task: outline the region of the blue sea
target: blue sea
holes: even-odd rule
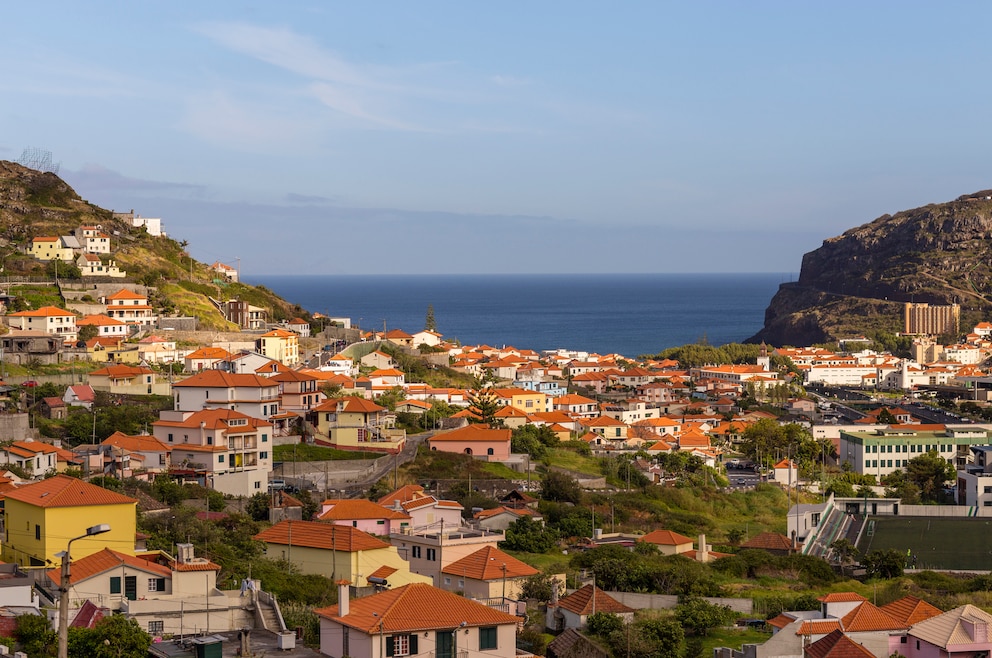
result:
[[[353,327],[399,329],[412,333],[423,329],[428,306],[432,304],[439,332],[449,339],[458,339],[464,344],[508,345],[536,350],[563,348],[602,353],[618,353],[629,357],[656,353],[666,348],[704,340],[715,345],[741,341],[757,332],[763,326],[764,312],[780,283],[795,280],[792,274],[694,274],[444,275],[258,276],[245,279],[248,283],[265,285],[282,297],[309,310],[335,317],[351,317]]]

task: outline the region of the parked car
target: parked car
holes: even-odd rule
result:
[[[37,387],[38,386],[38,382],[34,380],[27,380],[21,383],[22,387],[29,388]]]
[[[271,490],[287,490],[287,485],[285,481],[280,479],[269,481],[268,488]]]

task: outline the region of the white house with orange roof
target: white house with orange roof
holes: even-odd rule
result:
[[[171,447],[153,436],[149,435],[127,435],[117,430],[100,444],[107,452],[119,454],[140,455],[140,467],[149,472],[167,472],[171,464]]]
[[[0,463],[7,465],[14,465],[37,476],[41,476],[48,472],[53,472],[57,469],[58,461],[58,449],[53,445],[39,441],[35,441],[31,438],[19,441],[15,441],[5,446],[0,446]]]
[[[239,374],[229,373],[218,370],[205,370],[172,385],[175,410],[192,412],[207,409],[232,409],[257,419],[266,419],[279,413],[280,407],[279,383],[253,374]]]
[[[794,461],[787,459],[783,459],[772,466],[773,474],[773,480],[781,485],[794,487],[798,485],[798,465]]]
[[[617,448],[621,448],[626,447],[628,432],[628,426],[623,422],[608,416],[600,416],[593,418],[584,418],[580,421],[583,427],[587,430],[597,434],[608,440]]]
[[[297,371],[290,371],[273,375],[269,379],[278,383],[281,397],[281,408],[285,411],[306,412],[318,406],[327,398],[318,386],[319,378]]]
[[[282,328],[295,333],[299,336],[305,338],[311,336],[311,327],[309,322],[301,318],[295,318],[281,324]]]
[[[172,411],[160,411],[160,420],[153,423],[153,433],[156,439],[171,447],[174,471],[195,480],[204,486],[235,496],[249,496],[266,491],[269,475],[272,469],[272,424],[231,409],[210,409],[196,412]]]
[[[143,326],[152,326],[156,323],[157,318],[148,302],[148,296],[128,289],[122,289],[103,298],[103,303],[107,305],[106,315],[132,325]]]
[[[130,326],[123,322],[102,314],[86,316],[77,320],[76,323],[77,328],[87,326],[95,326],[98,331],[98,336],[105,337],[117,337],[125,339],[130,335]]]
[[[480,658],[513,658],[517,655],[516,644],[517,617],[427,584],[411,584],[350,601],[346,580],[341,582],[338,604],[314,611],[320,620],[320,653],[326,656],[360,658],[404,657],[409,658],[457,658],[471,655]]]
[[[76,341],[78,334],[76,323],[76,314],[54,306],[45,306],[38,309],[17,312],[6,315],[5,319],[8,327],[25,330],[40,331],[57,336],[66,341]]]
[[[205,346],[207,347],[201,347],[186,354],[183,360],[185,369],[190,372],[197,372],[208,369],[213,369],[217,363],[233,356],[226,349],[219,347]]]
[[[393,368],[387,368],[385,369],[378,369],[369,374],[368,377],[371,383],[373,390],[379,389],[380,390],[392,388],[398,386],[402,387],[405,383],[405,374],[400,370]]]
[[[552,399],[552,404],[553,410],[563,412],[573,416],[580,417],[594,418],[600,415],[598,404],[595,400],[576,394],[567,394]]]
[[[183,360],[177,348],[176,341],[154,334],[142,338],[138,343],[138,354],[140,359],[148,363],[171,363]]]
[[[95,390],[118,394],[141,395],[170,395],[172,391],[169,382],[157,382],[157,373],[150,368],[120,364],[115,364],[90,372],[88,376],[88,383]]]
[[[329,399],[316,406],[307,416],[308,421],[335,447],[343,449],[395,452],[402,449],[406,439],[405,430],[394,428],[395,416],[384,407],[366,399],[350,396],[345,397]]]
[[[434,331],[428,330],[426,329],[413,334],[413,345],[418,347],[423,344],[433,347],[439,346],[443,340],[443,335]]]
[[[261,335],[256,342],[256,348],[260,354],[291,367],[300,361],[299,345],[299,334],[283,329],[274,329]]]
[[[494,546],[486,546],[442,568],[441,588],[450,591],[462,592],[465,597],[481,600],[499,599],[505,602],[519,599],[526,580],[541,572]]]
[[[499,506],[494,508],[482,510],[473,515],[473,520],[482,529],[504,531],[519,519],[525,517],[543,525],[544,521],[543,517],[533,509],[526,507],[512,508],[503,506]]]
[[[321,371],[344,375],[350,377],[357,373],[357,369],[352,358],[339,353],[328,358],[322,361],[320,368]]]
[[[98,254],[88,253],[83,253],[78,256],[75,263],[82,277],[96,277],[125,278],[127,273],[119,268],[114,260],[107,260],[105,263]]]
[[[85,253],[98,254],[109,254],[111,251],[111,237],[103,231],[102,226],[97,226],[82,226],[77,228],[74,232],[75,236]]]
[[[234,267],[228,265],[219,261],[215,261],[210,267],[211,270],[224,277],[230,282],[237,283],[239,279],[238,270]]]

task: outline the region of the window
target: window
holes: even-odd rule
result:
[[[263,442],[267,442],[268,440],[267,434],[262,433],[261,440]]]
[[[166,582],[164,578],[148,578],[148,592],[166,592]]]
[[[407,635],[397,635],[391,636],[386,639],[386,655],[391,657],[394,656],[403,656],[414,655],[418,653],[418,638],[416,634],[411,634]]]
[[[267,459],[268,457],[267,451],[261,451],[260,454],[260,458],[263,459]]]
[[[218,454],[218,463],[225,463],[225,456],[224,454],[220,454],[219,456]]]
[[[421,547],[419,546],[413,546],[412,549],[412,555],[414,558],[418,558],[418,559],[422,557],[421,552]]]
[[[445,577],[444,580],[444,584],[450,586],[451,582],[451,581],[450,577]]]
[[[497,627],[485,627],[479,629],[479,651],[497,649]]]
[[[118,575],[110,578],[110,594],[121,594],[121,579]]]
[[[984,488],[984,492],[985,494],[989,494],[992,493],[992,486],[985,486]]]
[[[40,541],[41,537],[40,525],[36,524],[35,527],[35,539]]]
[[[427,551],[426,559],[429,561],[436,561],[436,549],[432,548],[428,548]]]
[[[487,451],[487,455],[492,456],[494,455],[494,449],[492,448],[488,448]]]
[[[168,442],[173,442],[173,434],[171,433],[169,433],[167,437]]]
[[[148,621],[148,633],[152,635],[161,635],[164,631],[164,621]]]
[[[260,481],[256,481],[254,484],[254,488],[256,489],[260,489],[261,487],[261,483]]]

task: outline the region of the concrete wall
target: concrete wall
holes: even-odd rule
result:
[[[0,415],[0,441],[18,440],[22,440],[35,434],[29,427],[29,418],[27,413],[5,413]]]
[[[670,609],[678,605],[678,596],[666,595],[608,591],[608,595],[627,606],[636,609]],[[751,614],[753,610],[753,599],[734,598],[704,597],[706,601],[714,605],[728,606],[737,613]]]

